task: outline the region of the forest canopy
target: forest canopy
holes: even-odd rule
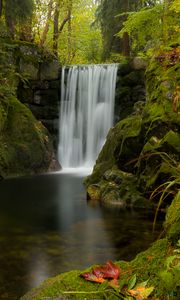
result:
[[[59,59],[62,64],[85,63],[93,63],[115,61],[119,61],[123,56],[127,57],[131,55],[148,55],[155,48],[163,46],[170,46],[180,43],[179,39],[179,22],[180,5],[179,0],[101,0],[28,0],[24,1],[16,0],[0,0],[0,37],[36,43],[43,49],[54,53]]]

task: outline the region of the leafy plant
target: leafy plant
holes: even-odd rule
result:
[[[151,195],[150,199],[152,200],[152,199],[155,195],[159,194],[159,190],[162,193],[159,200],[156,210],[154,219],[153,224],[153,230],[155,229],[155,225],[157,220],[158,213],[161,206],[166,197],[173,192],[174,194],[174,188],[176,185],[176,188],[180,187],[180,178],[179,176],[176,178],[174,178],[169,181],[166,182],[162,184],[155,189]]]

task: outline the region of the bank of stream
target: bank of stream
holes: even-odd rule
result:
[[[126,260],[133,259],[139,251],[146,249],[159,234],[161,230],[161,220],[157,221],[156,231],[152,235],[152,225],[153,213],[130,209],[126,210],[118,207],[102,207],[98,204],[93,202],[87,202],[85,190],[82,183],[83,179],[83,175],[77,174],[70,174],[56,173],[54,174],[10,179],[0,182],[0,203],[1,207],[0,216],[0,240],[1,244],[0,263],[1,268],[0,281],[0,299],[9,300],[16,300],[30,289],[36,286],[47,278],[72,269],[83,269],[93,264],[100,263],[104,263],[108,260]]]

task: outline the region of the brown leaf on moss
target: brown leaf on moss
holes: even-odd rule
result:
[[[101,277],[98,277],[91,273],[82,273],[80,276],[84,278],[85,280],[98,283],[102,283],[106,280]]]
[[[95,282],[102,283],[106,280],[104,279],[114,279],[112,280],[111,280],[111,284],[117,287],[118,286],[118,282],[117,279],[119,278],[120,272],[120,268],[111,261],[108,261],[105,265],[94,268],[92,272],[86,273],[82,273],[80,276],[84,278],[85,280]]]
[[[95,267],[97,268],[93,269],[93,274],[97,276],[98,277],[100,277],[108,279],[118,279],[120,274],[120,268],[111,261],[108,261],[105,266]]]

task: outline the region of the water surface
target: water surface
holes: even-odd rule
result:
[[[86,196],[82,181],[82,177],[67,173],[61,174],[62,173],[46,175],[24,178],[11,179],[0,182],[0,289],[0,299],[9,300],[16,300],[30,289],[41,283],[44,279],[75,268],[82,269],[82,270],[92,264],[99,263],[104,263],[108,260],[131,259],[140,251],[147,248],[159,232],[160,224],[157,227],[157,232],[152,236],[152,215],[143,211],[139,212],[132,210],[125,210],[114,208],[105,208],[86,201]]]

